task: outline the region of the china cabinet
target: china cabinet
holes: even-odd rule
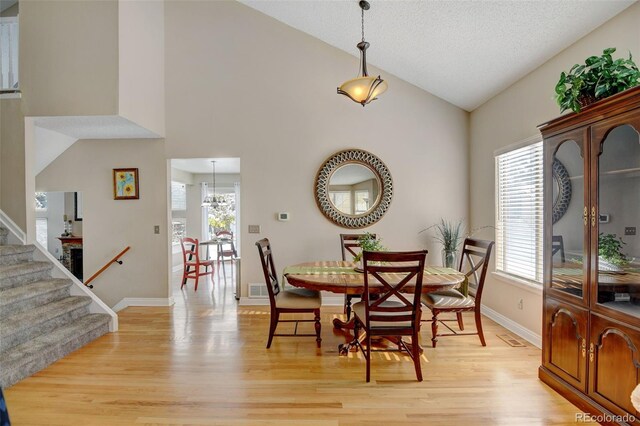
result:
[[[544,219],[544,291],[542,364],[539,371],[539,378],[584,411],[601,416],[599,420],[606,424],[640,424],[640,414],[632,405],[630,395],[640,381],[640,233],[640,112],[640,86],[593,104],[578,114],[564,115],[540,126],[544,144]]]

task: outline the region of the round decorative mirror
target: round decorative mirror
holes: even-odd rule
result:
[[[568,171],[564,165],[556,158],[553,162],[552,166],[553,186],[553,204],[552,215],[554,224],[563,217],[567,210],[571,199],[572,191],[572,187]]]
[[[325,161],[320,168],[316,177],[314,194],[319,208],[328,219],[342,227],[355,229],[369,226],[380,220],[386,212],[391,202],[393,191],[393,184],[391,176],[385,164],[376,156],[366,151],[355,149],[351,149],[338,152]]]

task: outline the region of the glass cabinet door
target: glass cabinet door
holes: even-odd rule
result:
[[[551,165],[552,172],[552,224],[551,247],[551,274],[550,289],[558,291],[565,295],[570,295],[583,299],[586,304],[585,291],[587,261],[584,257],[585,240],[588,236],[584,221],[584,209],[588,202],[588,196],[585,192],[585,161],[584,156],[587,149],[581,149],[583,143],[573,140],[566,140],[560,144],[552,159],[552,165],[547,164],[547,173]]]
[[[635,317],[640,317],[640,238],[638,234],[640,223],[640,137],[631,125],[622,125],[610,131],[599,147],[600,155],[593,160],[597,162],[597,204],[592,212],[593,230],[592,239],[597,250],[596,262],[597,294],[592,296],[592,303]]]

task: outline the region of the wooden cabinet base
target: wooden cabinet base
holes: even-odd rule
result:
[[[548,370],[544,367],[540,366],[538,372],[539,379],[561,395],[577,407],[575,421],[589,423],[590,421],[583,416],[582,420],[577,416],[587,414],[597,419],[598,423],[603,425],[620,426],[618,425],[635,426],[639,424],[640,419],[626,419],[630,421],[625,422],[622,416],[618,416],[610,412],[583,393],[578,391],[571,385]]]

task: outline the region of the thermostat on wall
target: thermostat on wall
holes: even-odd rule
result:
[[[278,214],[277,212],[277,217],[278,221],[289,221],[289,217],[290,217],[288,212],[279,212]]]

